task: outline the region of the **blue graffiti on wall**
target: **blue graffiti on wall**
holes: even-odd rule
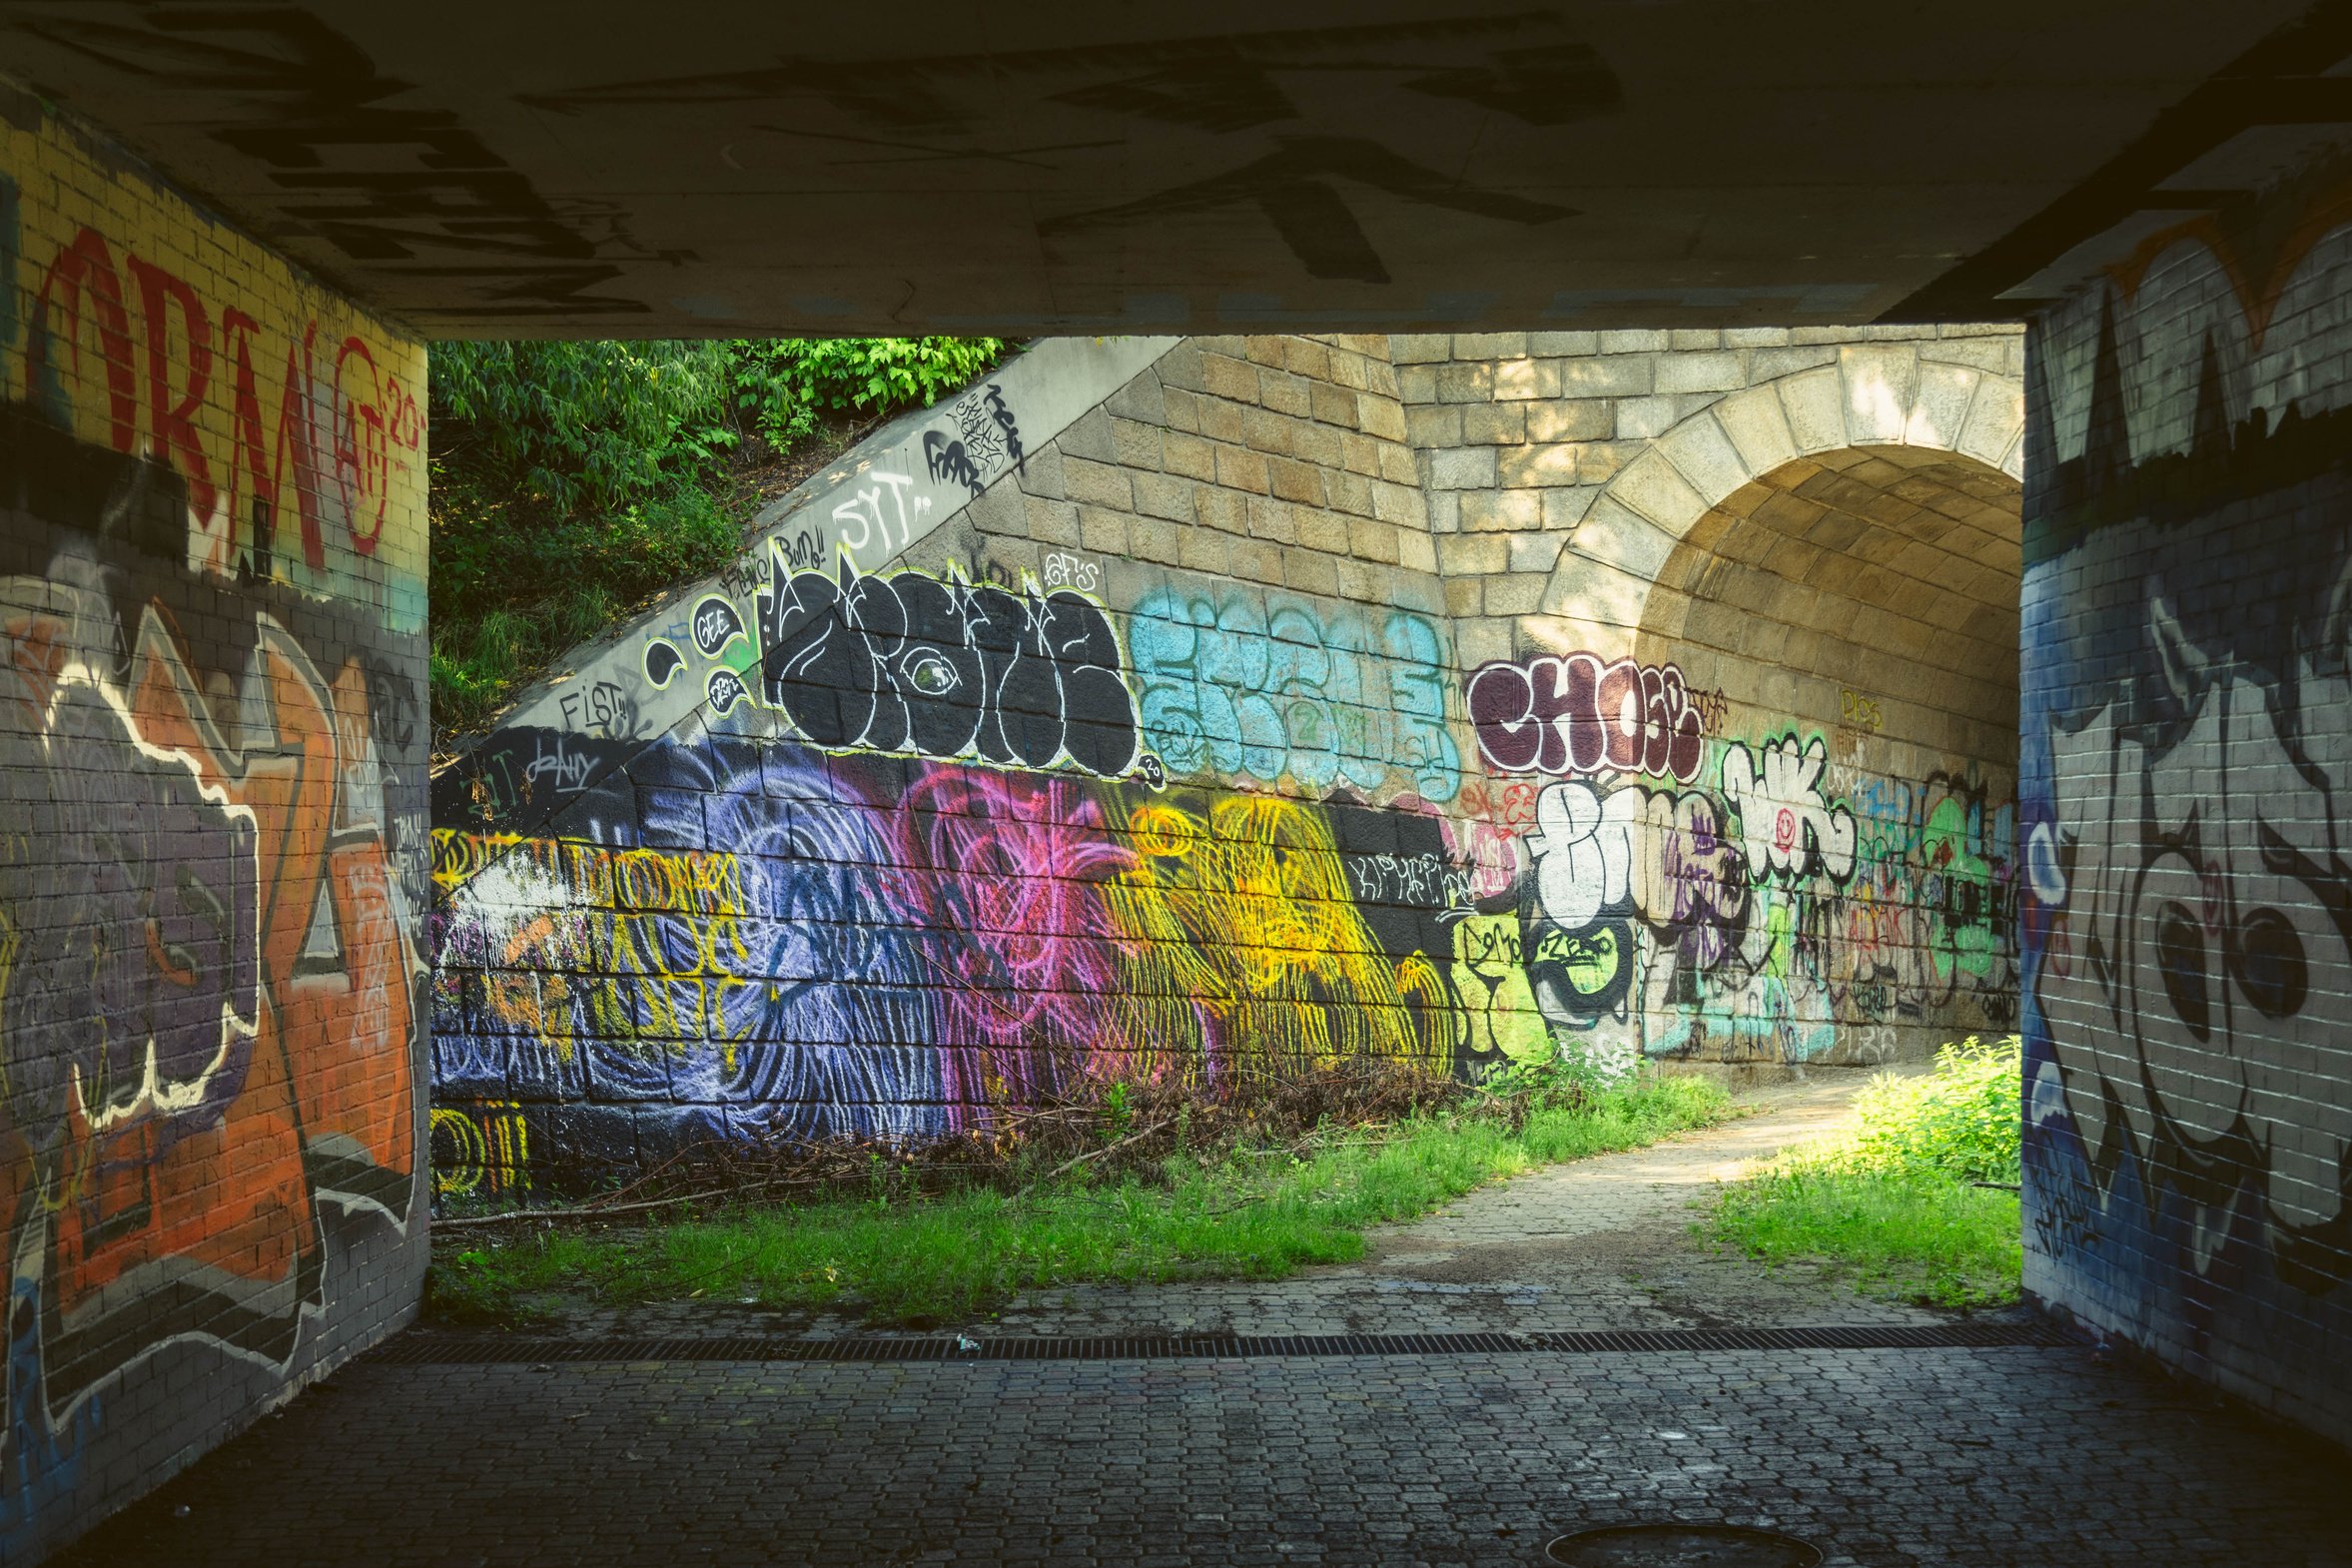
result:
[[[2262,1343],[2283,1388],[2296,1361],[2320,1368],[2352,1324],[2352,1096],[2347,1096],[2346,999],[2352,995],[2352,482],[2343,463],[2352,412],[2255,409],[2233,420],[2219,351],[2207,340],[2197,375],[2190,449],[2135,457],[2114,310],[2104,300],[2065,327],[2092,353],[2082,454],[2061,460],[2047,405],[2028,423],[2019,825],[2030,896],[2022,905],[2027,1287],[2094,1315],[2133,1302],[2125,1331],[2199,1348]],[[2062,351],[2045,324],[2032,350],[2037,363]]]
[[[1145,596],[1130,623],[1130,651],[1147,739],[1173,772],[1293,781],[1318,793],[1344,784],[1368,793],[1386,783],[1392,764],[1412,774],[1417,794],[1430,801],[1451,801],[1460,789],[1460,757],[1444,713],[1450,666],[1444,635],[1427,616],[1396,610],[1376,623],[1351,611],[1327,616],[1305,602],[1231,591],[1214,596],[1168,587]]]

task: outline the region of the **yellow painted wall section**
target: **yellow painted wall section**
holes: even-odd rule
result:
[[[188,505],[187,566],[214,577],[273,577],[308,591],[378,605],[395,630],[420,630],[425,612],[425,354],[422,344],[343,300],[248,237],[156,184],[139,166],[18,96],[0,121],[0,165],[10,184],[0,237],[9,295],[0,315],[0,368],[9,393],[89,444],[156,460],[184,480]]]

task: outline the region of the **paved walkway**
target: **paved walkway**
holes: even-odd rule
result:
[[[1307,1269],[1280,1281],[1202,1281],[1135,1289],[1087,1285],[1035,1292],[993,1321],[990,1332],[1056,1334],[1212,1330],[1267,1334],[1909,1322],[1943,1321],[1942,1314],[1865,1300],[1811,1268],[1764,1269],[1693,1236],[1694,1203],[1750,1162],[1820,1137],[1843,1119],[1861,1076],[1843,1074],[1747,1098],[1753,1114],[1722,1129],[1679,1137],[1640,1151],[1555,1167],[1510,1183],[1469,1193],[1432,1217],[1374,1229],[1359,1263]]]
[[[1863,1076],[1841,1073],[1742,1097],[1749,1115],[1720,1129],[1673,1138],[1648,1149],[1561,1166],[1465,1195],[1434,1216],[1371,1230],[1365,1258],[1354,1264],[1306,1268],[1278,1281],[1218,1280],[1150,1285],[1079,1285],[1031,1292],[996,1316],[908,1330],[996,1335],[1100,1335],[1227,1331],[1244,1334],[1369,1333],[1568,1328],[1939,1322],[1946,1314],[1863,1299],[1809,1266],[1764,1269],[1693,1236],[1694,1203],[1749,1163],[1822,1136],[1841,1121]],[[876,1330],[853,1314],[757,1307],[707,1300],[609,1307],[563,1302],[553,1334],[575,1338],[660,1337],[684,1333],[866,1335]]]
[[[1701,1519],[1774,1527],[1816,1540],[1834,1564],[2352,1566],[2352,1466],[2340,1452],[2231,1415],[2191,1390],[2063,1348],[1919,1350],[1546,1353],[885,1365],[692,1362],[352,1366],[105,1527],[62,1560],[79,1568],[141,1564],[537,1564],[1305,1563],[1536,1565],[1553,1534],[1626,1520]],[[1782,1094],[1766,1116],[1638,1154],[1588,1162],[1465,1198],[1439,1217],[1382,1231],[1366,1261],[1271,1284],[1046,1292],[986,1327],[993,1334],[1228,1329],[1257,1333],[1934,1320],[1853,1299],[1830,1282],[1713,1255],[1688,1236],[1688,1200],[1729,1164],[1817,1132],[1840,1112],[1842,1095],[1820,1088]],[[631,1331],[680,1332],[675,1318],[624,1325]]]

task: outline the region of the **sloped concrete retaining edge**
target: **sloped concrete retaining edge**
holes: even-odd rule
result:
[[[876,570],[963,512],[992,483],[1109,397],[1180,340],[1149,337],[1052,340],[1042,344],[952,398],[893,422],[817,477],[762,510],[743,556],[720,571],[674,592],[524,694],[496,728],[467,745],[432,778],[432,814],[437,822],[527,834],[711,698],[711,691],[683,675],[683,654],[692,643],[715,655],[738,638],[745,657],[755,642],[756,595],[771,556],[796,569],[844,564],[858,572]],[[739,671],[720,669],[709,679],[741,678]]]

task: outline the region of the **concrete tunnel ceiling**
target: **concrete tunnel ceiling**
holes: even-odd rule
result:
[[[2352,129],[2352,6],[2285,0],[2117,0],[1901,8],[1828,0],[1802,9],[1736,0],[1465,6],[1414,0],[1199,6],[677,7],[611,0],[565,6],[0,2],[0,70],[130,141],[174,180],[344,290],[430,335],[500,337],[1001,332],[1008,334],[1853,323],[2012,318]]]

